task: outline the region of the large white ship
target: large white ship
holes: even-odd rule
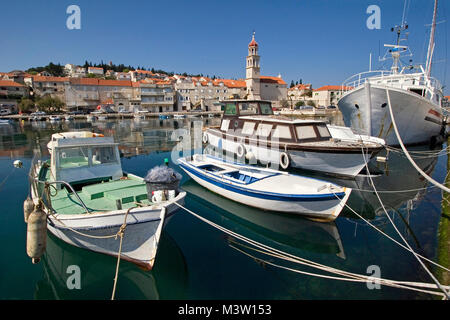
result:
[[[352,88],[344,94],[337,104],[343,115],[345,124],[358,133],[378,137],[384,139],[388,145],[399,145],[390,114],[389,101],[395,123],[398,129],[399,135],[404,144],[411,145],[432,142],[445,132],[441,107],[443,95],[440,82],[430,76],[433,53],[435,46],[434,36],[436,23],[437,0],[434,4],[434,11],[426,64],[424,69],[422,65],[414,66],[405,66],[400,69],[400,58],[402,54],[410,52],[407,46],[401,45],[401,32],[409,28],[405,23],[392,29],[397,32],[397,41],[395,45],[385,45],[393,60],[393,64],[390,71],[370,71],[357,74],[351,77],[343,83],[343,88]]]

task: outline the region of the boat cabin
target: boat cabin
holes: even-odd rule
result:
[[[229,100],[223,102],[225,106],[220,129],[222,133],[241,137],[256,138],[259,140],[274,140],[278,139],[281,142],[288,142],[292,143],[301,142],[326,141],[332,138],[325,122],[317,120],[296,120],[281,116],[274,115],[270,101],[248,100]]]
[[[113,137],[105,137],[102,135],[89,132],[69,132],[65,133],[52,134],[52,139],[48,145],[51,156],[50,164],[52,180],[59,181],[64,181],[74,185],[86,184],[119,179],[123,176],[118,145],[114,141]]]

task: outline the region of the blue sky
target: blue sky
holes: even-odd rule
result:
[[[378,56],[384,54],[383,44],[394,42],[394,34],[389,31],[391,27],[401,22],[404,0],[289,0],[283,1],[255,0],[199,1],[193,0],[151,1],[79,0],[63,1],[2,1],[0,15],[0,26],[3,31],[0,40],[0,72],[45,65],[49,62],[83,64],[85,60],[96,62],[104,61],[176,72],[198,73],[228,78],[245,78],[245,58],[253,29],[260,47],[262,75],[281,75],[286,82],[302,80],[316,88],[323,85],[340,84],[351,75],[368,69],[370,52],[372,53],[373,69],[379,67]],[[433,0],[411,0],[406,17],[409,27],[409,44],[414,54],[413,63],[424,63],[428,41],[428,28],[424,26],[431,23]],[[438,25],[436,59],[433,75],[445,84],[450,84],[450,64],[446,62],[449,22]],[[77,4],[81,10],[81,30],[69,30],[66,26],[67,15],[66,10],[70,4]],[[368,5],[378,5],[381,10],[381,30],[369,30],[366,25]],[[450,5],[447,0],[440,0],[438,21],[446,19]]]

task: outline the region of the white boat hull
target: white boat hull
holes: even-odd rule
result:
[[[303,151],[287,150],[291,160],[290,166],[296,168],[307,170],[316,171],[339,176],[356,176],[365,166],[365,162],[370,161],[370,155],[361,151],[361,153],[341,153],[325,152]],[[270,149],[263,145],[261,146],[243,144],[245,148],[245,153],[250,155],[261,162],[267,162],[273,164],[279,164],[281,152],[277,149]],[[213,134],[208,134],[208,143],[217,149],[221,149],[234,155],[240,143],[230,140],[223,139]]]
[[[285,179],[287,177],[279,176],[270,181],[252,183],[250,188],[246,189],[241,186],[241,190],[236,189],[233,184],[222,183],[213,177],[201,173],[199,169],[183,160],[180,160],[180,166],[191,178],[202,186],[224,197],[243,204],[260,209],[296,214],[308,217],[322,221],[333,221],[338,216],[345,204],[351,192],[351,189],[342,188],[344,193],[343,197],[331,196],[323,200],[319,200],[313,196],[300,200],[292,200],[288,201],[284,198],[280,200],[272,199],[270,195],[266,197],[262,196],[255,197],[253,191],[262,192],[261,185],[268,184],[262,188],[278,191],[276,185],[286,187],[286,183],[293,182]],[[325,184],[324,181],[319,183]]]
[[[338,102],[338,106],[343,115],[345,125],[351,127],[356,133],[374,136],[384,139],[388,145],[400,145],[393,127],[390,115],[386,91],[388,90],[395,122],[399,131],[402,142],[409,145],[414,144],[428,143],[433,136],[439,136],[442,126],[442,115],[440,107],[419,95],[410,91],[366,83],[344,95]]]
[[[103,238],[102,237],[113,235],[117,233],[124,222],[125,216],[127,210],[117,210],[117,211],[93,213],[87,214],[57,214],[49,216],[48,230],[57,237],[70,244],[81,248],[117,257],[119,252],[120,238],[111,237]],[[185,204],[184,203],[185,192],[181,192],[175,199],[165,202],[160,205],[154,205],[147,207],[135,208],[130,211],[127,217],[122,246],[121,259],[129,261],[136,264],[146,270],[151,270],[154,263],[161,233],[166,217],[174,213],[179,207],[174,203],[175,201],[181,205]],[[167,210],[162,210],[164,206]]]

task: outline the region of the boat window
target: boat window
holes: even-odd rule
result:
[[[227,115],[236,115],[237,113],[237,108],[235,103],[227,103],[225,106],[225,110],[224,114]]]
[[[422,96],[426,95],[425,94],[425,90],[421,89],[414,89],[412,88],[408,90],[410,90],[410,91]]]
[[[321,137],[326,138],[331,138],[331,135],[326,125],[317,125],[317,128]]]
[[[271,104],[267,103],[262,103],[260,104],[261,114],[264,115],[273,115],[273,111],[271,107]]]
[[[307,139],[316,138],[316,134],[313,125],[307,125],[303,126],[296,126],[296,130],[298,139]]]
[[[291,139],[291,134],[289,126],[287,126],[277,125],[272,135],[273,139],[274,138]]]
[[[260,123],[258,126],[257,130],[256,132],[257,136],[264,137],[268,137],[272,129],[273,125],[271,124],[266,124]]]
[[[254,122],[245,122],[243,126],[242,133],[244,135],[251,135],[253,134],[256,123]]]
[[[258,113],[258,110],[257,103],[251,102],[249,103],[245,102],[239,104],[239,109],[240,115],[253,115]]]
[[[117,162],[115,149],[113,146],[104,146],[100,147],[93,147],[92,150],[92,164],[95,165],[112,163],[116,163]]]
[[[221,127],[221,131],[228,131],[230,120],[228,119],[223,119],[222,122]]]
[[[59,167],[61,169],[76,168],[90,165],[89,164],[88,149],[87,147],[68,147],[59,149],[58,153]]]

